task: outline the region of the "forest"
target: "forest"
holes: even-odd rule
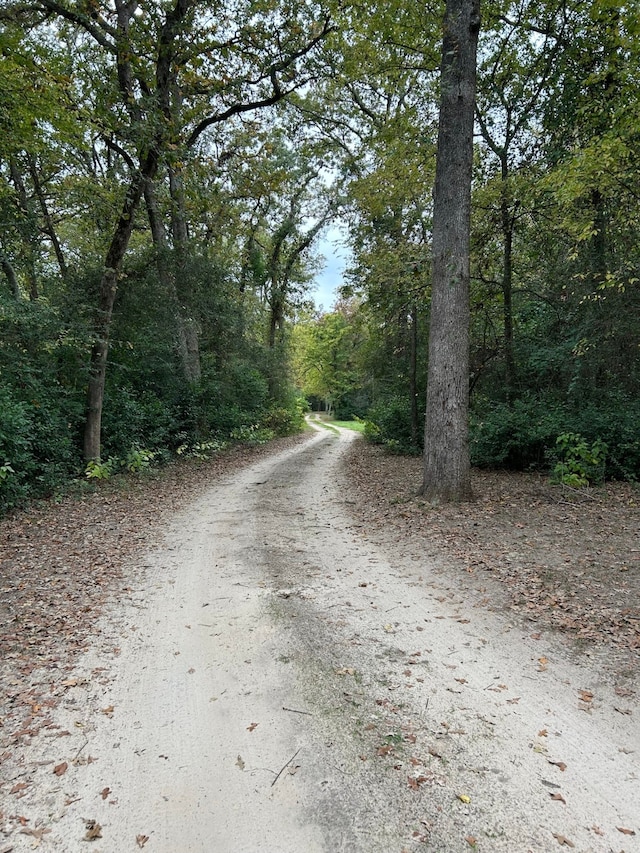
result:
[[[207,456],[231,441],[259,442],[300,430],[308,406],[365,422],[365,435],[396,453],[423,452],[433,268],[433,219],[444,3],[245,0],[228,3],[176,0],[3,0],[0,4],[0,512],[57,489],[75,478],[105,478],[120,468],[136,472],[179,456]],[[478,47],[471,190],[469,376],[469,453],[475,466],[548,471],[570,486],[640,478],[640,23],[635,5],[605,0],[492,0],[483,5]],[[323,262],[318,244],[331,226],[344,232],[352,260],[330,311],[316,311],[309,290]]]

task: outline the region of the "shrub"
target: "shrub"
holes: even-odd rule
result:
[[[575,407],[542,398],[527,397],[514,401],[512,406],[503,403],[485,407],[483,412],[472,412],[470,436],[471,462],[477,466],[518,470],[537,469],[548,470],[562,461],[563,443],[568,441],[567,452],[573,442],[573,464],[585,467],[585,477],[590,483],[592,474],[598,478],[633,480],[640,478],[640,403],[626,398],[609,397],[600,401],[599,405],[592,404]],[[595,455],[599,462],[590,463],[584,456]],[[588,468],[592,464],[600,471],[597,475]],[[562,436],[576,436],[570,439],[557,440]]]
[[[367,415],[364,431],[365,439],[383,445],[392,452],[412,454],[416,454],[421,452],[423,440],[422,429],[418,430],[417,440],[412,436],[411,421],[411,409],[409,399],[402,397],[396,397],[381,401],[370,408]]]
[[[585,487],[589,485],[602,483],[604,479],[607,445],[599,439],[589,444],[581,435],[574,433],[562,433],[556,440],[557,452],[559,458],[552,472],[551,477],[552,482],[564,484],[576,488]]]
[[[277,436],[284,436],[293,435],[301,431],[304,427],[304,415],[307,409],[307,402],[302,398],[298,398],[291,403],[288,407],[282,406],[277,406],[270,409],[263,416],[260,421],[260,425],[264,428],[271,431]]]

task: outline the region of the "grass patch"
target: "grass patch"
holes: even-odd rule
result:
[[[363,433],[365,425],[365,422],[361,420],[357,420],[343,421],[336,420],[331,422],[336,426],[342,428],[347,429],[361,433]]]

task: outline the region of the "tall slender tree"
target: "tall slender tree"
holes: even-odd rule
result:
[[[470,218],[477,47],[480,24],[479,0],[447,0],[443,30],[440,111],[434,199],[433,237],[433,271],[425,434],[423,494],[430,500],[451,501],[469,499],[471,490],[468,439]]]

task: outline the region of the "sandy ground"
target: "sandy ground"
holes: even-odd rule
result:
[[[226,477],[175,516],[162,544],[136,568],[130,596],[105,614],[97,642],[66,681],[65,697],[40,735],[24,746],[0,795],[0,853],[40,848],[65,853],[117,853],[144,848],[155,853],[270,853],[456,851],[611,851],[640,851],[640,734],[638,698],[616,696],[596,653],[587,666],[573,661],[553,635],[529,636],[525,628],[482,606],[465,580],[404,549],[372,544],[350,520],[342,500],[340,458],[354,434],[320,430],[307,442]]]

